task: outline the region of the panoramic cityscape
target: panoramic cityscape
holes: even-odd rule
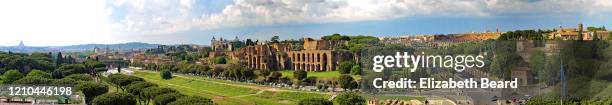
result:
[[[20,1],[0,1],[0,12],[4,18],[0,18],[0,39],[0,105],[347,105],[564,105],[612,105],[612,30],[606,29],[611,26],[612,1],[604,0],[526,0],[508,1],[486,0],[450,1],[438,0],[367,0],[359,1],[337,0],[303,1],[268,0],[177,0],[171,1],[149,0],[109,0],[89,1],[73,0],[41,1],[24,0]]]

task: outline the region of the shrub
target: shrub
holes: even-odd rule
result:
[[[305,79],[307,76],[307,72],[303,70],[297,70],[293,72],[294,79],[301,80]]]
[[[155,103],[155,105],[167,105],[167,104],[175,101],[180,98],[184,96],[185,95],[183,95],[179,93],[170,93],[166,94],[163,94],[158,96],[153,99]]]
[[[64,78],[69,78],[79,81],[92,81],[93,79],[93,77],[87,74],[71,74],[73,75],[69,75]]]
[[[33,70],[29,72],[26,77],[38,77],[47,78],[51,78],[51,74],[40,70]]]
[[[172,78],[172,74],[171,71],[168,70],[164,70],[160,72],[160,74],[162,79],[166,79],[167,80]]]
[[[149,100],[148,99],[145,95],[144,92],[145,94],[144,90],[149,87],[157,87],[157,85],[149,82],[143,81],[137,81],[127,86],[126,91],[127,92],[131,94],[136,96],[141,102],[141,103],[145,103],[148,104]]]
[[[52,85],[59,86],[64,86],[68,85],[70,86],[75,85],[77,84],[77,80],[76,80],[69,78],[61,78],[63,79],[58,79],[51,82]]]
[[[214,59],[214,63],[217,64],[226,64],[227,62],[227,58],[224,56],[218,56],[220,57],[215,57]]]
[[[341,62],[338,67],[338,71],[342,74],[348,74],[350,73],[352,68],[355,64],[353,61],[343,61],[345,62]]]
[[[213,101],[211,99],[205,98],[198,96],[185,96],[187,97],[182,97],[175,101],[168,104],[169,105],[214,105]]]
[[[323,98],[310,98],[308,99],[304,99],[299,101],[298,104],[301,105],[333,105],[333,102],[330,101]]]
[[[361,67],[358,65],[354,65],[351,69],[351,74],[354,75],[361,75],[362,73]]]
[[[109,93],[101,95],[97,97],[93,100],[93,105],[136,105],[137,102],[135,96],[132,95],[127,93],[119,93],[113,92],[115,93]]]
[[[51,79],[35,76],[31,76],[29,77],[25,77],[20,79],[13,82],[13,84],[25,84],[32,85],[43,84],[47,84],[51,82]]]
[[[353,92],[343,92],[336,97],[335,101],[340,105],[365,105],[366,100],[357,93]]]
[[[13,82],[18,80],[24,77],[23,74],[22,75],[19,71],[15,70],[10,70],[6,72],[3,75],[1,80],[3,80],[4,84],[9,84],[13,83]]]
[[[77,85],[77,90],[79,90],[85,95],[85,99],[86,103],[91,103],[91,99],[92,101],[95,97],[105,93],[108,92],[108,87],[105,85],[100,83],[92,82],[84,82]],[[107,104],[101,104],[104,105],[109,105]],[[97,103],[96,105],[98,105]]]
[[[59,79],[64,78],[64,74],[60,71],[58,70],[56,70],[52,72],[51,75],[53,79]]]
[[[344,74],[346,75],[341,75],[338,80],[338,84],[342,87],[340,88],[347,89],[353,89],[357,88],[357,84],[352,77],[353,76],[348,75]]]

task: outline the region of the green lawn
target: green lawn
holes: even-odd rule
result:
[[[321,97],[325,98],[329,97],[329,95],[321,93],[283,92],[278,91],[274,92],[270,91],[263,91],[259,94],[255,94],[262,90],[253,88],[245,87],[248,86],[254,86],[253,84],[249,84],[237,82],[226,81],[193,76],[189,76],[183,77],[175,76],[170,80],[162,80],[158,73],[152,72],[142,72],[136,71],[133,75],[144,78],[147,81],[160,85],[162,87],[168,87],[173,88],[179,91],[184,94],[189,95],[194,95],[201,96],[213,99],[217,103],[221,105],[253,105],[257,104],[270,105],[280,105],[295,104],[300,99],[310,97]]]
[[[309,72],[307,73],[307,77],[317,77],[319,79],[323,79],[327,80],[337,78],[341,75],[339,72],[340,71],[332,71],[328,72]],[[293,78],[293,70],[284,70],[282,71],[281,72],[284,78],[285,77]],[[351,75],[357,80],[358,80],[362,77],[355,75]]]

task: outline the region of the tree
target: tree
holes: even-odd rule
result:
[[[54,80],[51,82],[51,85],[60,86],[71,85],[69,86],[75,85],[77,84],[77,80],[76,80],[69,78],[64,78],[60,79]]]
[[[153,99],[155,103],[153,104],[158,105],[167,105],[169,103],[173,102],[182,97],[183,97],[185,96],[179,93],[169,93],[167,94],[163,94],[158,96]]]
[[[300,80],[304,80],[307,76],[307,72],[303,70],[297,70],[293,72],[293,75],[294,79]]]
[[[606,30],[605,26],[598,27],[594,27],[590,26],[591,27],[587,27],[587,31],[607,31],[607,28]]]
[[[53,79],[59,79],[64,78],[64,74],[60,71],[58,70],[53,71],[51,74],[53,75],[51,75]]]
[[[76,86],[78,91],[79,89],[85,96],[85,100],[88,105],[91,105],[91,101],[96,97],[103,94],[108,92],[108,86],[100,83],[92,82],[85,82],[81,83]],[[105,104],[94,104],[97,105],[107,105]]]
[[[93,77],[87,74],[71,74],[73,75],[69,75],[64,78],[69,78],[79,81],[92,81],[93,79]]]
[[[275,36],[271,37],[270,41],[273,43],[279,43],[280,38],[278,37],[280,36]]]
[[[60,71],[65,75],[77,74],[84,73],[89,73],[89,72],[83,64],[70,64],[66,65],[63,65],[57,69]]]
[[[299,105],[333,105],[333,102],[330,101],[323,98],[307,98],[309,99],[304,99],[299,101],[298,104]]]
[[[357,84],[352,77],[352,76],[344,74],[345,75],[341,75],[338,80],[338,82],[341,87],[342,88],[346,90],[346,89],[351,90],[357,88]]]
[[[51,78],[51,74],[48,73],[40,70],[35,70],[37,69],[30,71],[27,75],[26,77],[38,77],[47,78]]]
[[[168,70],[164,70],[160,72],[160,74],[161,78],[167,80],[172,79],[172,73]]]
[[[25,77],[20,79],[13,82],[13,84],[25,84],[30,85],[47,84],[51,82],[51,80],[50,79],[41,77],[33,76],[29,76],[31,77]]]
[[[140,101],[139,102],[144,105],[148,105],[149,101],[145,96],[144,91],[145,88],[152,87],[157,87],[157,85],[149,82],[143,81],[140,81],[133,83],[127,86],[126,91],[127,92],[131,94],[136,96]]]
[[[350,73],[352,68],[355,64],[353,61],[343,61],[345,62],[341,62],[338,67],[338,71],[342,74],[348,74]]]
[[[262,77],[266,77],[270,75],[271,72],[269,70],[265,69],[263,70],[257,70],[259,71],[259,75]]]
[[[214,60],[214,64],[226,64],[227,62],[227,57],[223,56],[218,56],[220,57],[215,57]]]
[[[135,96],[132,95],[127,93],[113,92],[114,93],[109,93],[101,95],[97,97],[93,100],[93,104],[96,105],[136,105],[137,102]]]
[[[337,34],[327,35],[329,36],[324,36],[320,39],[327,40],[348,40],[346,41],[350,40],[350,37],[342,35],[335,33]]]
[[[2,77],[3,83],[6,84],[10,84],[17,80],[18,80],[24,77],[23,74],[22,75],[19,71],[15,70],[10,70],[6,72],[5,72]]]
[[[340,105],[365,105],[366,99],[361,96],[357,93],[353,92],[343,92],[336,97],[335,101]]]
[[[245,41],[246,46],[250,46],[255,45],[255,41],[254,43],[251,39],[246,39],[246,43]]]
[[[214,102],[210,99],[198,96],[185,96],[187,97],[182,97],[173,102],[169,103],[168,105],[214,105]]]
[[[241,69],[241,74],[244,76],[242,76],[244,80],[251,80],[256,79],[256,75],[253,70],[245,67],[242,67],[245,69]]]
[[[489,71],[491,75],[498,77],[502,79],[508,79],[510,78],[511,70],[517,65],[508,65],[511,64],[516,64],[522,59],[516,52],[516,42],[510,41],[499,41],[495,43],[497,47],[494,49],[496,56],[493,57],[491,62],[490,69]]]
[[[68,57],[64,58],[64,63],[71,64],[75,64],[76,63],[76,59],[71,56],[66,56]]]
[[[223,73],[224,76],[231,79],[238,80],[250,80],[256,77],[252,70],[249,69],[245,67],[245,66],[238,63],[233,63],[231,64],[230,64],[226,67],[224,72]]]
[[[9,65],[11,69],[15,69],[22,73],[26,73],[33,67],[33,63],[37,62],[35,60],[28,57],[24,57],[18,56],[20,57],[17,57],[8,62],[8,67]]]
[[[55,62],[56,62],[56,67],[60,67],[63,63],[63,56],[61,52],[58,52]]]
[[[177,91],[171,88],[154,87],[152,87],[154,86],[143,89],[144,98],[148,100],[152,100],[156,97],[163,94],[174,93],[178,93]]]
[[[125,75],[121,74],[112,74],[108,76],[108,80],[112,83],[118,86],[116,87],[122,90],[124,90],[126,86],[134,82],[139,81],[144,81],[143,79],[138,77]]]
[[[92,60],[88,60],[84,62],[84,65],[89,72],[92,76],[98,76],[96,75],[100,72],[102,72],[106,71],[106,64],[103,63],[98,61]]]
[[[502,34],[498,39],[503,40],[544,40],[544,36],[542,35],[543,31],[527,30],[518,30],[514,31],[510,31]]]
[[[358,65],[354,65],[351,69],[351,74],[354,75],[361,75],[362,71],[361,67]]]
[[[278,80],[282,77],[282,73],[281,73],[277,71],[273,72],[272,72],[268,78],[268,80]]]
[[[222,67],[220,66],[215,66],[215,67],[212,71],[211,73],[212,77],[217,77],[224,71],[226,70]]]

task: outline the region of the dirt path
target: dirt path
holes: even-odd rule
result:
[[[254,94],[241,95],[232,97],[233,98],[237,98],[251,96],[261,94],[266,90],[261,90],[256,93]]]

